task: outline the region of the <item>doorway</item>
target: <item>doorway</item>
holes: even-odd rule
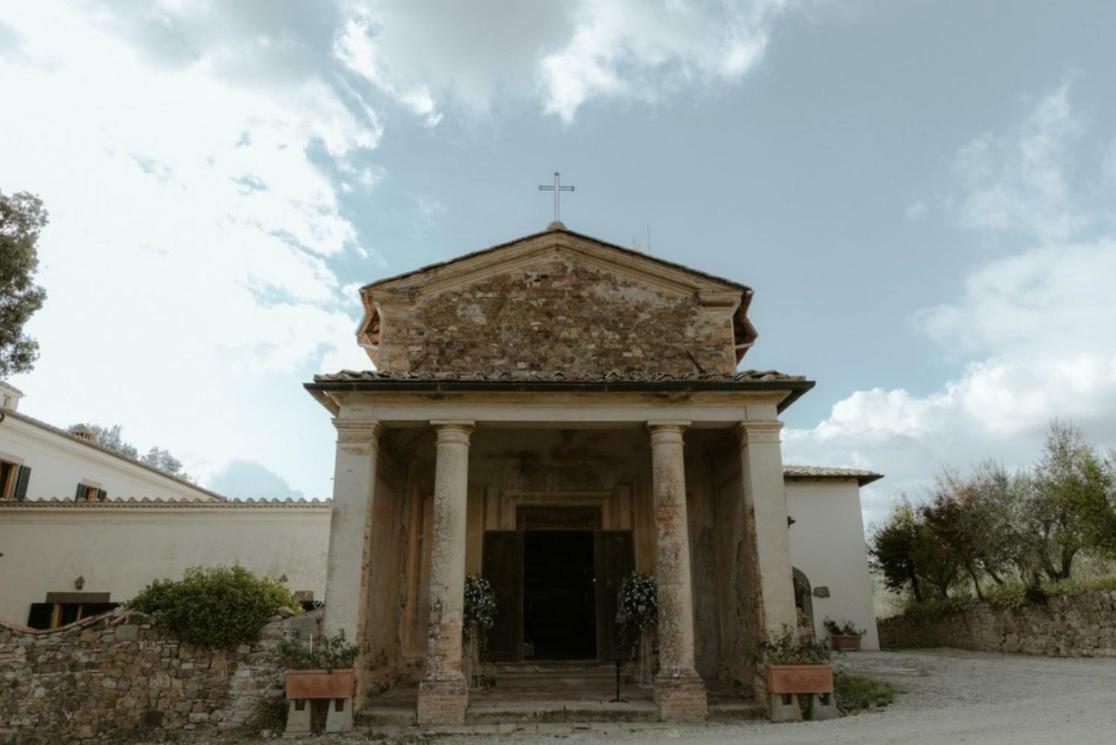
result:
[[[635,565],[632,531],[602,530],[600,509],[575,506],[529,506],[517,510],[517,530],[485,531],[482,554],[483,575],[492,585],[498,603],[495,624],[488,634],[488,655],[494,661],[543,660],[612,660],[624,654],[623,641],[616,620],[618,586]]]
[[[597,648],[594,533],[590,531],[565,530],[561,531],[530,531],[525,533],[523,567],[524,657],[528,659],[563,660],[597,659]]]

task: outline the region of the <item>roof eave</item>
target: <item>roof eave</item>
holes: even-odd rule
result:
[[[438,393],[479,391],[500,392],[622,392],[735,391],[784,391],[788,394],[783,397],[777,407],[779,414],[815,385],[814,381],[804,380],[784,381],[585,381],[465,380],[389,380],[317,381],[304,383],[304,388],[328,408],[324,400],[330,392],[387,391]]]

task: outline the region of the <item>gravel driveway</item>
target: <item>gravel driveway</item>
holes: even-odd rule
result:
[[[827,722],[773,725],[766,723],[720,724],[691,727],[613,725],[585,731],[556,725],[545,733],[504,736],[482,735],[428,738],[402,738],[398,742],[431,742],[440,745],[473,745],[494,741],[517,745],[592,745],[615,742],[645,745],[730,745],[853,745],[975,743],[991,745],[1116,745],[1116,660],[1060,659],[1001,655],[942,649],[906,652],[856,653],[836,662],[850,672],[890,681],[905,690],[888,709]],[[308,741],[315,745],[384,742],[382,738],[326,737]]]

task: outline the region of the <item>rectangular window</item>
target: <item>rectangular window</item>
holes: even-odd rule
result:
[[[104,501],[107,497],[107,492],[97,486],[87,484],[79,482],[75,494],[75,501],[82,502],[91,502]]]
[[[46,602],[31,604],[27,626],[36,629],[55,629],[80,620],[112,610],[120,604],[109,601],[110,593],[82,593],[78,592],[68,593],[47,593]]]
[[[0,501],[6,501],[10,500],[21,501],[25,499],[31,470],[29,467],[11,462],[0,460]]]

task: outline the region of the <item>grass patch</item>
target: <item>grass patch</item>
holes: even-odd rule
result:
[[[875,679],[839,672],[835,674],[834,685],[837,706],[842,713],[848,715],[870,710],[883,708],[893,703],[895,696],[902,691],[892,684]]]

